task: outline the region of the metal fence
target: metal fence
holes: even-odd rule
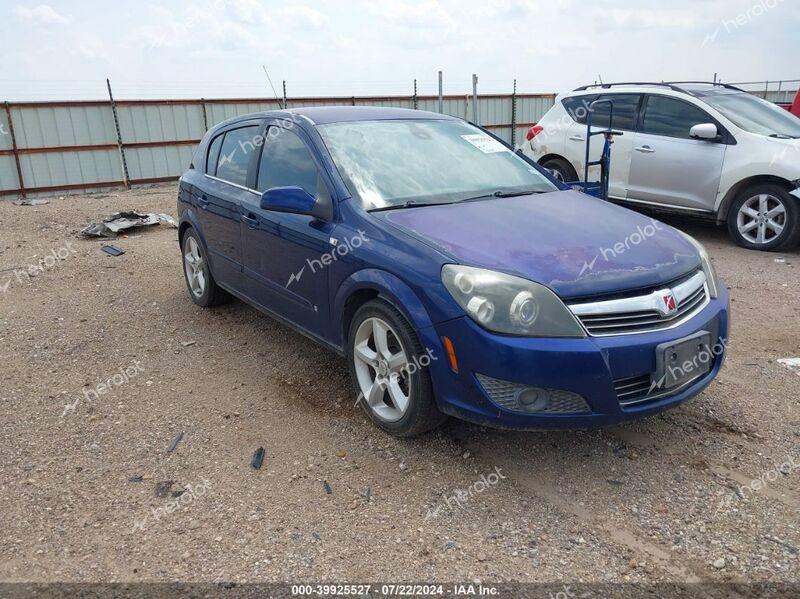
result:
[[[237,115],[280,108],[276,99],[232,99],[128,100],[5,103],[0,113],[0,196],[46,195],[72,191],[77,192],[132,185],[174,181],[188,166],[195,147],[208,129],[217,123]],[[555,94],[508,94],[503,95],[479,95],[477,99],[477,122],[511,144],[520,143],[529,128],[553,105]],[[288,108],[327,105],[350,105],[413,108],[438,112],[439,96],[391,96],[375,97],[288,98]],[[442,97],[442,113],[473,120],[473,95],[453,96]]]

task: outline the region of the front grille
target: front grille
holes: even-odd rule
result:
[[[710,299],[704,273],[700,271],[671,288],[655,290],[646,295],[586,303],[570,304],[570,308],[579,319],[589,334],[593,336],[608,336],[655,331],[673,327],[687,320],[706,306]],[[668,311],[665,301],[668,296],[674,298],[676,305],[674,310]]]
[[[624,406],[639,403],[647,398],[652,385],[650,373],[641,376],[619,379],[614,381],[615,388],[620,405]]]
[[[563,390],[536,388],[521,384],[497,379],[476,373],[476,377],[491,400],[500,407],[517,412],[544,414],[572,414],[589,413],[590,409],[584,398],[577,394]],[[542,400],[537,406],[526,406],[519,402],[520,394],[525,391],[536,391]]]

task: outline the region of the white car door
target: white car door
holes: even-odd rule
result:
[[[715,123],[722,134],[721,126],[716,120],[699,107],[678,98],[650,94],[646,100],[640,131],[634,137],[627,199],[712,212],[716,202],[727,146],[722,140],[715,141],[694,139],[690,138],[690,129],[696,124]]]
[[[576,119],[569,127],[564,144],[566,157],[576,168],[579,180],[583,180],[586,153],[587,116],[593,100],[610,100],[613,104],[613,129],[623,133],[619,136],[615,136],[611,151],[611,170],[609,184],[609,196],[618,199],[625,199],[631,163],[631,157],[641,94],[628,94],[605,94],[598,96],[575,96],[568,100],[568,109]],[[608,103],[598,103],[592,111],[592,131],[599,131],[608,128],[610,107]],[[604,144],[603,135],[592,136],[590,152],[590,162],[600,160]],[[589,181],[600,181],[600,166],[594,166],[589,169]]]

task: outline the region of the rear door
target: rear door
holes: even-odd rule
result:
[[[721,142],[692,139],[689,130],[695,125],[705,123],[715,123],[722,134],[724,130],[716,120],[698,106],[677,98],[653,94],[647,96],[641,123],[640,132],[636,134],[633,149],[627,199],[704,211],[713,211],[716,201],[727,145]]]
[[[613,119],[612,128],[623,133],[615,137],[611,150],[611,169],[609,185],[609,196],[618,199],[625,199],[631,164],[631,155],[642,94],[621,93],[571,97],[567,108],[575,120],[568,130],[565,142],[569,160],[577,167],[579,179],[583,181],[585,161],[587,122],[588,113],[592,111],[592,130],[597,131],[608,128],[610,117],[610,107],[608,103],[597,104],[592,110],[591,105],[594,100],[609,100],[613,102]],[[603,137],[598,135],[592,138],[590,153],[590,161],[600,160],[604,143]],[[589,170],[589,181],[600,181],[600,166],[594,166]]]
[[[215,277],[222,284],[238,289],[242,279],[242,245],[240,225],[241,206],[243,199],[253,194],[246,186],[249,163],[252,159],[260,123],[250,121],[230,127],[214,138],[209,145],[203,188],[196,187],[194,200],[199,209],[198,213],[203,235],[209,250],[209,257]]]
[[[326,336],[325,326],[330,323],[328,294],[329,266],[341,257],[333,250],[337,247],[330,242],[335,223],[322,221],[307,215],[284,213],[261,209],[259,195],[252,194],[244,200],[241,227],[244,246],[243,258],[245,275],[248,281],[248,295],[266,308],[319,336]],[[285,128],[277,121],[268,124],[260,157],[252,183],[259,193],[275,187],[300,186],[320,202],[332,204],[330,185],[321,166],[314,157],[303,131],[297,127]]]

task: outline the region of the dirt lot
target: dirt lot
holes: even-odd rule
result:
[[[116,259],[100,252],[101,241],[79,240],[75,234],[90,221],[126,207],[175,213],[174,186],[55,199],[45,206],[20,207],[0,202],[0,504],[0,581],[545,581],[549,582],[692,581],[797,581],[800,546],[800,375],[776,360],[800,355],[800,255],[750,252],[733,246],[721,229],[675,221],[706,244],[732,295],[733,326],[728,363],[711,388],[684,406],[630,426],[576,433],[510,433],[450,421],[439,432],[409,441],[383,435],[356,407],[344,360],[240,302],[209,312],[188,301],[174,229],[157,227],[114,242],[127,252]],[[262,470],[252,470],[249,460],[260,445],[266,450]],[[42,269],[30,280],[12,271],[42,262]],[[111,380],[108,389],[94,396],[99,384]]]

